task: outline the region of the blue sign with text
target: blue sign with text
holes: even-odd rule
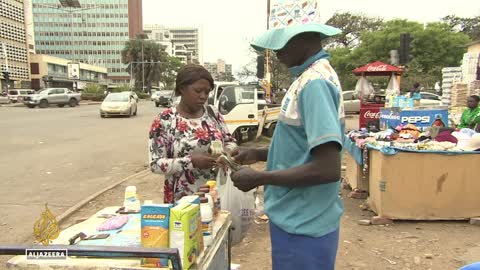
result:
[[[444,109],[432,109],[404,110],[397,108],[380,108],[380,127],[383,129],[394,128],[401,124],[404,125],[413,124],[421,130],[425,130],[426,128],[431,127],[433,123],[437,120],[442,122],[447,128],[448,124],[448,110]]]

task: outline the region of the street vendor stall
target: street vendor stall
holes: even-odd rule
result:
[[[360,128],[379,127],[380,112],[380,108],[385,107],[386,95],[378,93],[373,87],[371,83],[365,78],[368,76],[391,76],[390,82],[387,91],[391,90],[399,94],[399,84],[396,77],[402,75],[402,69],[379,61],[377,61],[355,69],[352,71],[356,76],[361,76],[356,85],[356,91],[360,100],[360,111],[359,124]]]
[[[397,132],[386,130],[376,133],[364,131],[354,131],[349,134],[345,144],[351,158],[347,166],[364,169],[367,179],[358,177],[352,181],[347,178],[348,182],[367,189],[369,207],[379,216],[390,219],[413,220],[461,220],[480,216],[480,195],[480,184],[476,168],[480,162],[480,134],[467,130],[455,131],[451,129],[440,127],[431,128],[424,132],[415,129],[414,125]],[[418,135],[416,140],[402,138],[403,134],[414,134]],[[460,138],[470,138],[462,142]]]
[[[109,238],[93,240],[77,238],[79,239],[73,239],[81,233],[88,235],[98,235],[97,228],[105,221],[105,217],[115,215],[118,211],[119,207],[108,207],[98,212],[85,221],[74,225],[62,231],[57,239],[51,243],[57,247],[69,249],[67,248],[71,246],[78,247],[87,247],[98,246],[99,248],[112,247],[124,247],[129,248],[133,251],[138,248],[141,248],[141,213],[129,214],[129,220],[122,228],[103,232],[110,234]],[[9,269],[62,269],[64,268],[81,270],[84,269],[171,269],[169,268],[148,268],[142,267],[142,258],[106,258],[109,256],[98,256],[95,258],[90,258],[70,256],[63,260],[30,260],[24,255],[20,255],[9,260],[7,264]],[[230,263],[230,253],[229,230],[232,223],[230,213],[226,211],[221,211],[213,224],[213,242],[201,252],[196,260],[196,264],[188,269],[229,269]],[[104,254],[109,253],[105,250]]]

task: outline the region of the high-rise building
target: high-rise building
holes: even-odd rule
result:
[[[169,38],[172,43],[173,55],[181,59],[186,63],[203,63],[202,46],[202,38],[200,29],[195,27],[166,27],[162,25],[154,24],[149,25],[145,25],[144,28],[145,31],[163,31],[167,30],[169,33]]]
[[[234,79],[232,72],[232,65],[230,64],[226,64],[224,60],[220,59],[218,59],[216,63],[212,63],[206,62],[203,65],[212,75],[215,81],[233,81]]]
[[[142,32],[142,0],[76,0],[81,6],[69,8],[61,6],[59,0],[33,0],[35,43],[37,53],[49,55],[98,66],[107,67],[109,80],[113,83],[127,83],[130,77],[126,71],[126,65],[122,64],[121,53],[127,41],[134,38]]]
[[[8,76],[9,82],[9,88],[18,87],[29,87],[29,74],[28,49],[26,31],[24,0],[1,0],[0,17],[0,60],[1,66],[0,71],[2,92],[7,89],[7,81],[5,76]],[[7,74],[3,72],[8,72],[8,75]]]
[[[155,29],[153,30],[144,30],[144,34],[146,34],[147,35],[149,40],[153,41],[161,46],[162,50],[164,50],[168,55],[172,56],[174,55],[173,50],[173,44],[171,40],[171,34],[169,30],[167,29]]]

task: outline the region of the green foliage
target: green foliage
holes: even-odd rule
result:
[[[381,28],[383,24],[383,19],[379,18],[371,18],[366,16],[362,14],[356,14],[348,12],[342,13],[335,13],[326,23],[326,24],[342,29],[342,33],[326,41],[326,43],[332,43],[335,45],[340,45],[347,48],[351,48],[358,44],[359,39],[362,33],[366,31],[375,31]]]
[[[120,92],[131,91],[131,89],[129,85],[127,84],[124,84],[117,86],[113,88],[109,89],[109,92],[113,92],[115,93]]]
[[[469,42],[469,38],[466,34],[453,32],[447,24],[443,23],[433,23],[429,24],[425,27],[419,23],[399,19],[386,22],[380,30],[376,31],[367,31],[362,33],[360,39],[360,44],[355,48],[350,50],[345,48],[335,48],[329,51],[332,55],[332,64],[338,73],[344,89],[354,89],[357,78],[352,75],[353,69],[375,61],[390,62],[390,58],[389,51],[398,49],[400,45],[400,40],[399,38],[401,33],[410,33],[413,38],[411,43],[413,60],[408,64],[401,82],[402,89],[409,88],[415,82],[419,82],[427,89],[433,87],[434,83],[441,79],[441,70],[443,67],[456,66],[460,66],[463,54],[466,50],[465,45]]]
[[[103,93],[96,93],[86,92],[82,92],[81,96],[82,100],[99,101],[103,101],[105,97]]]
[[[175,84],[176,76],[178,72],[184,65],[184,64],[179,58],[171,56],[168,56],[166,59],[165,69],[163,70],[161,78],[161,81],[164,85],[163,89],[174,89]]]
[[[442,19],[443,22],[447,23],[450,28],[454,31],[458,31],[467,35],[473,40],[479,40],[480,38],[480,16],[477,16],[473,18],[464,18],[458,17],[455,15],[450,15],[443,18]]]
[[[128,65],[126,70],[135,80],[135,88],[141,90],[143,81],[147,91],[151,89],[152,84],[157,84],[161,79],[161,75],[165,68],[164,64],[169,55],[161,49],[160,45],[152,41],[137,38],[137,39],[128,41],[122,51],[122,62]]]
[[[105,88],[97,84],[93,84],[87,84],[84,90],[83,91],[84,93],[101,94],[105,91]]]

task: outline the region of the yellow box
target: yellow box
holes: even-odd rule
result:
[[[200,213],[198,204],[182,203],[170,209],[170,235],[169,240],[170,244],[170,248],[178,248],[183,266],[184,269],[189,269],[192,265],[196,263],[199,245],[198,240],[198,218]]]
[[[143,205],[141,208],[141,241],[142,247],[151,248],[169,248],[169,223],[171,204],[152,204],[150,205]],[[142,261],[142,266],[147,267],[157,267],[168,266],[168,260],[156,258],[144,258]]]

